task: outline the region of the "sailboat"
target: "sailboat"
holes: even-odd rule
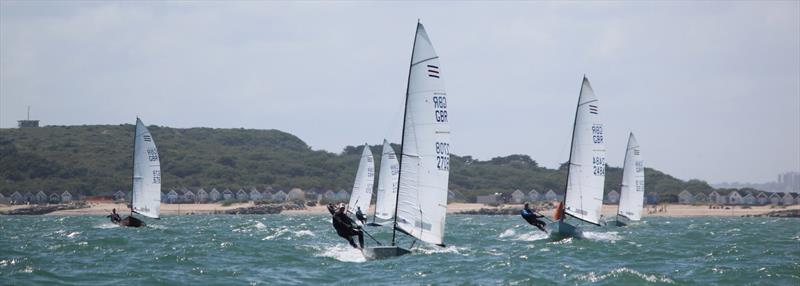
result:
[[[570,153],[569,166],[565,190],[564,215],[559,213],[559,219],[548,225],[551,240],[558,240],[568,237],[578,237],[582,236],[582,230],[578,227],[565,220],[567,215],[580,221],[600,226],[601,212],[605,174],[606,149],[604,145],[603,128],[599,113],[599,102],[587,78],[584,76],[576,109]]]
[[[150,218],[159,219],[161,199],[161,175],[159,155],[152,135],[139,118],[137,117],[134,141],[133,164],[133,178],[132,191],[131,214],[119,222],[120,226],[138,227],[145,226],[144,222],[132,215],[135,213]]]
[[[368,144],[365,143],[357,172],[349,201],[347,211],[354,214],[361,208],[362,213],[366,213],[369,207],[371,202],[374,180],[374,159]]]
[[[391,243],[390,245],[364,248],[363,253],[367,259],[380,259],[404,255],[410,253],[409,249],[397,245],[397,232],[410,236],[415,239],[412,245],[418,240],[443,247],[449,176],[449,159],[450,133],[447,109],[447,97],[441,77],[439,58],[435,51],[423,25],[417,23],[408,76],[399,165],[398,187]]]
[[[384,139],[381,160],[378,182],[378,189],[375,209],[373,216],[373,222],[367,225],[374,226],[382,226],[376,222],[376,218],[386,221],[394,218],[394,211],[396,203],[399,172],[399,164],[396,155],[389,142]]]
[[[623,174],[621,188],[621,193],[616,222],[616,226],[624,226],[631,222],[641,220],[641,215],[643,207],[644,191],[644,165],[640,151],[640,147],[633,133],[630,133],[627,145],[623,169]]]

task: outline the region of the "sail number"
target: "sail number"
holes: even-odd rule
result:
[[[643,161],[640,160],[635,162],[635,172],[638,173],[643,172],[644,166]]]
[[[148,155],[148,160],[152,162],[153,161],[157,161],[159,158],[157,151],[153,148],[148,148],[150,149],[146,149],[147,157]]]
[[[161,174],[160,170],[154,170],[152,171],[153,175],[152,179],[154,184],[160,184],[161,182]]]
[[[449,170],[449,143],[437,142],[435,144],[437,163],[437,169],[445,171]]]
[[[644,181],[642,180],[637,180],[635,181],[636,187],[636,191],[639,192],[643,192],[644,190]]]
[[[603,142],[603,129],[602,125],[598,124],[596,124],[592,126],[592,133],[593,143],[598,144],[604,143]]]
[[[447,113],[447,101],[445,96],[433,96],[433,100],[435,113],[435,118],[437,122],[448,122]]]
[[[594,157],[592,158],[593,164],[593,174],[599,176],[604,176],[605,174],[605,158],[603,157]]]

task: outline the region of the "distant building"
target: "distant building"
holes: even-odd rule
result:
[[[222,197],[221,193],[215,188],[211,188],[213,189],[209,192],[209,201],[214,202],[215,202],[219,201]]]
[[[68,191],[64,191],[61,195],[61,202],[64,203],[68,203],[72,201],[73,199],[73,195]]]
[[[57,192],[53,192],[49,197],[49,202],[52,204],[57,204],[61,202],[61,197]]]
[[[710,203],[715,204],[724,204],[724,196],[721,196],[718,192],[714,191],[713,191],[709,194],[708,198]]]
[[[178,203],[179,201],[179,194],[173,189],[171,189],[166,195],[167,199],[167,203]]]
[[[547,201],[554,201],[558,200],[558,195],[551,189],[546,192],[544,196],[546,202]]]
[[[31,192],[26,192],[24,195],[24,201],[27,203],[35,203],[36,199],[35,195]]]
[[[236,195],[236,199],[240,201],[248,201],[249,199],[249,197],[246,191],[245,190],[240,188],[237,192]]]
[[[40,190],[35,196],[36,196],[36,203],[40,204],[44,204],[48,202],[48,197],[44,192]]]
[[[226,188],[222,193],[222,196],[223,200],[230,200],[235,198],[234,194],[231,190]]]
[[[273,194],[272,199],[274,201],[286,201],[287,199],[287,193],[282,190],[280,190]]]
[[[485,204],[494,204],[499,203],[498,196],[494,194],[490,195],[482,195],[476,196],[476,203]]]
[[[209,194],[202,188],[201,188],[196,192],[197,201],[201,203],[205,203],[208,202],[209,198]]]
[[[532,189],[528,194],[528,200],[530,200],[532,202],[539,201],[540,199],[540,195],[538,191],[534,189]]]
[[[694,196],[687,190],[682,190],[678,195],[678,203],[683,204],[692,204],[694,200]]]
[[[764,192],[758,192],[760,193],[756,196],[757,202],[760,205],[764,205],[769,203],[769,196]]]
[[[184,194],[183,192],[182,198],[183,202],[188,203],[195,203],[197,200],[196,196],[191,190],[185,189]]]
[[[121,190],[119,190],[115,192],[113,196],[114,201],[121,202],[127,201],[126,200],[126,193]]]
[[[511,198],[510,202],[516,204],[520,204],[524,202],[526,198],[525,194],[520,190],[518,189],[511,193]]]
[[[287,199],[290,200],[297,200],[304,201],[306,196],[304,191],[302,189],[298,188],[292,188],[287,195]]]
[[[347,201],[349,198],[349,193],[346,191],[342,189],[341,190],[337,192],[336,199],[338,201]]]
[[[258,201],[263,200],[263,198],[262,194],[257,188],[253,187],[250,190],[249,195],[250,199],[254,201]]]
[[[795,199],[792,194],[787,192],[787,194],[786,192],[782,198],[781,203],[781,204],[786,205],[793,205],[796,203]]]
[[[727,199],[728,203],[732,205],[738,205],[743,204],[743,198],[740,194],[739,192],[734,190],[735,191],[732,191],[728,194]]]
[[[16,191],[10,195],[9,198],[11,204],[24,204],[24,196],[18,191]]]
[[[619,202],[620,195],[616,190],[612,190],[606,195],[606,199],[605,203],[614,204],[620,203]]]
[[[755,205],[757,202],[756,198],[752,193],[748,191],[742,199],[742,203],[746,205]]]
[[[782,197],[777,193],[772,193],[769,197],[770,203],[774,205],[778,205],[781,203],[782,199]]]
[[[708,196],[704,193],[702,192],[698,192],[694,197],[694,203],[699,204],[704,204],[709,202]]]
[[[336,195],[332,190],[328,190],[323,194],[323,198],[329,201],[331,201],[335,200],[336,196]]]

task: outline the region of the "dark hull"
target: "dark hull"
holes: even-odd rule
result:
[[[128,227],[142,227],[147,225],[142,221],[134,217],[130,216],[128,216],[117,223],[121,226]]]
[[[549,236],[552,241],[557,241],[572,237],[579,238],[583,235],[581,229],[577,227],[562,221],[556,221],[547,225],[549,232]]]
[[[362,252],[366,259],[370,260],[374,260],[383,259],[400,256],[411,253],[411,251],[407,249],[401,247],[395,246],[378,246],[374,247],[370,247],[362,249]]]

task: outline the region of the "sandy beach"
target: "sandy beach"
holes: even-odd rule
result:
[[[786,206],[728,206],[712,209],[707,205],[696,205],[662,204],[657,207],[658,211],[654,211],[652,207],[646,207],[642,216],[690,217],[699,216],[736,216],[764,214],[773,211],[785,209],[800,209],[800,205]],[[219,204],[161,204],[161,214],[166,215],[213,214],[228,210],[254,206],[253,202],[247,202],[223,206]],[[90,208],[57,211],[47,215],[106,215],[114,208],[124,214],[128,211],[126,204],[104,203],[90,203]],[[484,208],[495,208],[484,204],[468,203],[450,203],[448,207],[447,213],[456,213]],[[283,211],[282,214],[292,215],[305,214],[322,214],[327,213],[325,206],[308,207],[303,210],[293,210]],[[602,212],[605,217],[615,216],[617,205],[604,205]],[[0,211],[4,212],[15,209],[27,207],[23,205],[14,206],[0,205]],[[521,209],[523,205],[507,204],[502,208]],[[553,216],[553,210],[542,210],[542,215]],[[372,213],[372,207],[368,213]]]

